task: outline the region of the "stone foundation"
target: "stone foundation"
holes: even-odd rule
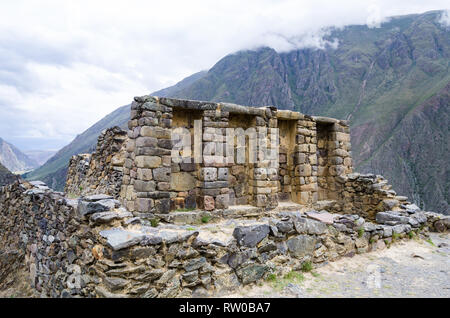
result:
[[[314,211],[278,211],[274,214],[259,218],[226,218],[226,215],[204,222],[184,217],[184,224],[158,223],[134,216],[109,195],[95,195],[73,200],[64,198],[61,193],[54,192],[41,183],[18,182],[0,189],[0,251],[1,277],[6,277],[12,268],[24,268],[29,274],[29,283],[40,297],[197,297],[214,296],[266,278],[270,274],[282,274],[293,270],[298,272],[306,262],[315,267],[327,261],[333,261],[341,257],[382,249],[399,240],[425,234],[428,229],[445,230],[450,226],[449,219],[434,213],[422,212],[411,206],[406,215],[399,212],[379,212],[374,223],[354,214],[332,214]],[[0,281],[0,288],[4,287],[5,281]]]

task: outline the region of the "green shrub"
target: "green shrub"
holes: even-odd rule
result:
[[[400,235],[401,234],[393,232],[392,236],[392,240],[395,241],[399,239]]]
[[[303,272],[310,272],[313,268],[311,261],[307,261],[302,263],[302,267],[301,268]]]
[[[429,238],[425,241],[427,242],[433,246],[435,246],[435,245],[431,238]]]
[[[150,220],[151,226],[153,227],[157,227],[159,223],[159,219],[155,218],[154,218]]]
[[[276,274],[271,273],[271,274],[268,275],[266,279],[267,281],[271,282],[275,282],[277,278]]]
[[[210,221],[211,217],[206,215],[201,218],[202,223],[208,223]]]
[[[365,232],[363,228],[359,228],[358,231],[358,237],[361,238],[364,234]]]

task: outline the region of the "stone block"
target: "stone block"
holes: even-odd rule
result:
[[[177,191],[186,191],[195,188],[195,179],[192,175],[191,173],[185,172],[180,172],[176,173],[172,173],[171,175],[170,182],[171,189]]]
[[[156,181],[170,182],[171,176],[170,177],[171,172],[171,168],[165,167],[161,168],[157,168],[153,169],[153,179]]]
[[[152,137],[160,139],[171,139],[171,130],[169,129],[159,127],[151,126],[143,126],[140,131],[140,135],[144,137]]]
[[[156,168],[160,166],[162,161],[160,157],[154,156],[136,156],[136,157],[135,161],[138,168]]]
[[[155,191],[156,187],[156,183],[153,181],[147,181],[139,180],[135,180],[134,185],[134,190],[136,190],[138,192],[150,192]]]
[[[201,169],[201,180],[205,181],[206,182],[212,182],[217,180],[217,168],[213,167],[207,167]]]
[[[152,171],[151,169],[139,168],[137,170],[137,179],[147,181],[153,180]]]
[[[221,181],[227,181],[228,179],[228,168],[218,168],[218,180]]]
[[[209,211],[214,210],[215,206],[215,201],[213,197],[211,196],[204,196],[203,199],[203,209],[207,210]]]
[[[316,242],[316,240],[314,236],[306,235],[299,235],[292,238],[287,241],[287,245],[288,249],[292,256],[299,258],[302,257],[307,256],[311,256],[313,253],[315,248]]]
[[[220,194],[222,195],[218,195],[215,200],[215,208],[218,209],[224,209],[228,208],[229,204],[229,195],[227,194]]]
[[[158,142],[158,139],[153,137],[138,137],[136,140],[136,146],[139,147],[156,147]]]

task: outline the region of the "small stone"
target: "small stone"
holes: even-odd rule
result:
[[[247,284],[258,281],[258,280],[262,279],[267,272],[268,272],[269,268],[267,265],[257,264],[252,264],[242,268],[241,268],[237,270],[237,275],[241,278],[243,285]]]
[[[186,272],[189,272],[200,269],[202,267],[206,264],[206,258],[202,257],[199,258],[191,259],[185,262],[183,266]]]
[[[239,245],[250,247],[254,247],[261,241],[269,235],[270,229],[269,225],[265,224],[260,225],[248,226],[239,226],[234,229],[233,234],[237,241]]]

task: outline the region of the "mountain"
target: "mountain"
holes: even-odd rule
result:
[[[155,95],[201,100],[222,101],[252,106],[273,105],[281,109],[297,110],[307,114],[328,116],[351,120],[353,156],[356,170],[363,172],[374,172],[386,176],[399,194],[408,196],[425,209],[448,213],[450,197],[449,162],[449,141],[450,29],[439,22],[443,11],[432,11],[427,13],[394,17],[377,28],[370,28],[364,25],[354,25],[331,31],[324,40],[339,42],[337,48],[328,45],[323,49],[306,48],[280,53],[270,48],[237,52],[226,56],[210,69],[165,90],[153,93]]]
[[[17,180],[18,176],[17,176],[13,174],[5,167],[0,163],[0,187],[11,183]]]
[[[23,177],[29,180],[39,180],[43,181],[52,188],[56,190],[62,190],[64,187],[67,171],[68,162],[73,155],[81,153],[86,153],[94,151],[98,136],[99,136],[102,130],[116,125],[124,128],[126,127],[130,112],[129,105],[119,108],[105,117],[81,134],[76,137],[71,143],[60,150],[43,165],[37,169],[23,175]]]
[[[23,152],[31,159],[37,162],[40,166],[42,165],[56,153],[58,151],[50,150],[28,150]]]
[[[379,28],[355,25],[331,32],[325,40],[339,39],[337,50],[330,47],[323,49],[302,49],[280,54],[268,47],[253,51],[244,51],[229,55],[217,63],[205,76],[188,87],[175,93],[171,97],[218,101],[226,101],[246,105],[274,105],[280,108],[297,110],[307,114],[321,115],[350,120],[354,163],[357,171],[383,174],[390,180],[399,194],[408,196],[425,209],[448,213],[450,200],[449,143],[450,30],[438,22],[443,12],[435,11],[422,14],[393,17]]]
[[[0,138],[0,163],[4,165],[7,169],[13,172],[22,172],[33,169],[39,166],[39,163],[29,157],[13,145]]]

